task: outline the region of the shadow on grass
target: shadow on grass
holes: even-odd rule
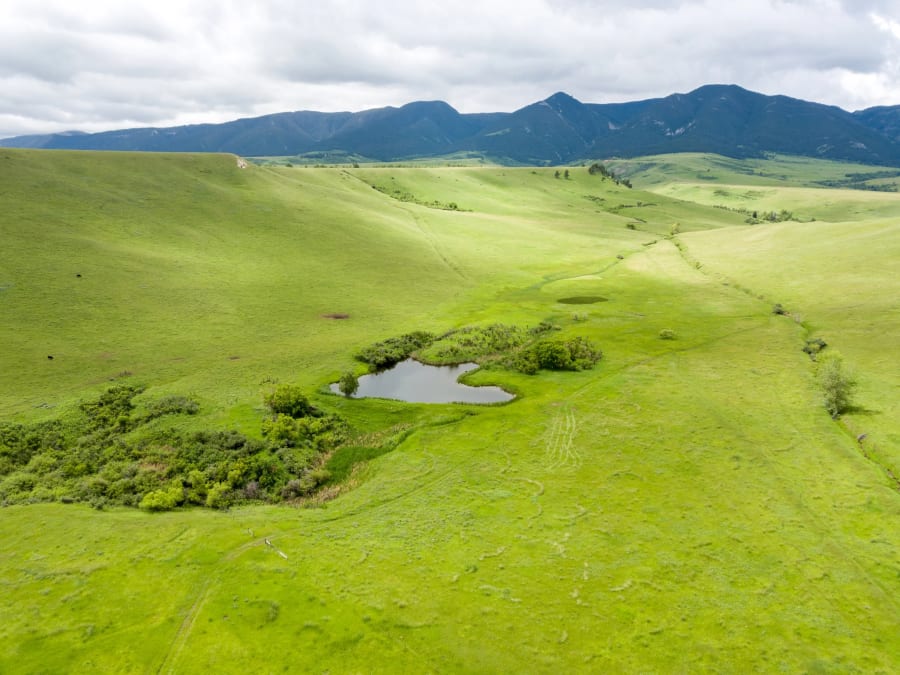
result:
[[[851,405],[846,408],[842,413],[846,415],[849,414],[857,416],[871,417],[872,416],[882,415],[884,411],[867,408],[863,406]]]

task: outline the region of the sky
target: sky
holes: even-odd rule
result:
[[[224,121],[292,110],[355,111],[422,100],[443,100],[462,112],[511,111],[563,91],[586,103],[622,102],[688,92],[705,84],[735,84],[765,94],[780,94],[855,110],[877,105],[900,105],[900,0],[461,0],[433,2],[422,0],[155,0],[1,0],[0,5],[0,137],[71,130],[92,131]]]

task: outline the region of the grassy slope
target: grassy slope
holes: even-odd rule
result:
[[[606,357],[595,372],[530,377],[489,373],[524,393],[512,406],[483,408],[319,399],[356,420],[383,427],[415,418],[420,426],[397,450],[370,464],[353,491],[322,509],[246,508],[224,514],[194,511],[159,515],[47,505],[7,508],[0,521],[0,671],[177,672],[299,668],[341,672],[452,671],[893,670],[898,666],[899,499],[885,475],[820,408],[800,325],[772,314],[767,292],[793,310],[794,302],[859,368],[864,395],[886,386],[861,363],[862,341],[837,336],[840,301],[830,289],[773,278],[772,250],[795,242],[797,224],[694,232],[680,237],[704,268],[692,269],[668,240],[644,247],[677,220],[685,231],[741,223],[733,213],[600,184],[583,174],[557,183],[550,172],[505,169],[236,171],[230,158],[3,152],[3,189],[5,241],[17,242],[2,259],[3,371],[21,375],[1,391],[5,414],[35,416],[34,401],[73,401],[126,367],[157,390],[199,392],[213,422],[221,417],[253,425],[261,375],[318,387],[347,364],[354,347],[399,331],[495,320],[534,322],[548,317],[601,343]],[[868,274],[888,282],[894,229],[874,222],[856,225],[870,237]],[[456,201],[467,213],[438,211],[389,199],[366,185],[392,180],[421,200]],[[602,294],[610,302],[575,308],[589,317],[576,323],[557,297]],[[76,220],[77,207],[107,193],[119,195],[119,218],[96,206]],[[876,326],[884,298],[862,288],[855,301]],[[791,265],[815,265],[823,251],[795,246]],[[721,283],[716,264],[758,293]],[[896,358],[896,347],[885,339],[874,359]],[[327,311],[350,311],[350,321],[322,320]],[[53,183],[38,204],[22,197]],[[679,339],[661,342],[658,331],[675,328]],[[101,338],[114,357],[98,358]],[[886,413],[883,433],[897,433]],[[118,256],[95,255],[100,244]]]
[[[482,285],[522,284],[560,270],[555,259],[546,255],[548,233],[552,252],[564,252],[566,262],[591,270],[614,259],[614,252],[635,250],[643,237],[623,231],[601,232],[594,222],[571,218],[593,211],[574,180],[563,189],[548,176],[520,172],[522,186],[532,186],[545,212],[534,214],[505,207],[503,177],[456,169],[455,183],[465,215],[439,211],[388,199],[345,171],[238,169],[232,157],[55,153],[22,154],[10,151],[2,153],[4,255],[0,272],[4,314],[2,368],[18,373],[15,385],[0,389],[0,413],[34,416],[35,406],[65,404],[86,390],[97,389],[124,370],[160,389],[195,392],[216,409],[259,401],[257,382],[266,377],[317,385],[359,345],[413,327],[444,328],[452,315],[445,307],[463,300],[480,303]],[[416,171],[383,169],[383,178],[414,176]],[[349,312],[351,322],[321,319],[330,312]],[[441,175],[421,186],[414,177],[409,187],[425,194]],[[326,365],[322,354],[344,359]],[[511,251],[517,255],[513,265],[505,262]]]
[[[900,417],[900,376],[897,371],[897,337],[900,333],[900,279],[896,261],[900,259],[900,233],[894,220],[875,219],[867,222],[842,222],[786,223],[767,227],[765,233],[746,227],[732,233],[726,246],[713,236],[699,234],[686,240],[693,255],[704,262],[707,269],[781,303],[809,328],[811,336],[823,337],[831,347],[843,353],[849,366],[856,371],[859,382],[854,409],[842,418],[846,428],[855,436],[866,434],[865,450],[876,454],[885,466],[900,477],[900,433],[896,422]]]
[[[779,302],[809,331],[809,337],[822,337],[846,356],[860,377],[855,410],[844,417],[844,424],[854,437],[866,433],[865,449],[896,476],[900,476],[900,436],[895,421],[900,418],[900,379],[896,367],[896,336],[900,334],[900,280],[897,262],[900,258],[900,231],[895,224],[900,216],[900,198],[896,193],[814,189],[806,186],[817,180],[841,179],[845,174],[878,172],[877,168],[783,157],[777,163],[749,163],[750,172],[716,173],[715,186],[691,182],[691,171],[700,175],[696,156],[687,156],[684,164],[656,166],[652,172],[660,185],[652,189],[662,194],[702,204],[761,211],[791,210],[800,221],[729,229],[727,233],[711,231],[683,237],[692,257],[718,280],[733,284],[772,303]],[[667,173],[671,182],[661,182]],[[726,166],[731,160],[718,160]]]

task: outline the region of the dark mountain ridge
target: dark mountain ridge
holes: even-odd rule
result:
[[[229,152],[246,156],[290,156],[313,152],[339,151],[383,161],[441,156],[460,151],[475,152],[509,164],[563,164],[588,159],[682,152],[710,152],[733,157],[753,157],[772,152],[900,167],[900,107],[879,107],[851,113],[837,107],[781,96],[767,96],[732,85],[706,85],[689,93],[626,103],[584,104],[563,91],[510,113],[462,114],[443,101],[423,101],[353,113],[287,112],[217,124],[204,124],[165,128],[137,128],[89,134],[74,132],[0,139],[0,146],[65,149],[157,151]]]

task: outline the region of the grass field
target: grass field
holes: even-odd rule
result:
[[[113,382],[141,382],[148,397],[171,393],[195,396],[202,410],[181,425],[260,431],[263,392],[276,381],[303,385],[318,406],[344,416],[357,430],[398,437],[396,449],[356,468],[343,495],[316,508],[250,505],[223,512],[191,508],[163,514],[50,503],[0,509],[0,672],[845,672],[896,672],[900,665],[900,477],[898,275],[900,195],[816,188],[811,183],[862,171],[858,167],[784,158],[752,163],[697,156],[652,158],[629,164],[633,191],[574,167],[569,180],[554,178],[553,168],[238,168],[234,156],[4,151],[0,153],[0,373],[0,418],[27,422],[63,415]],[[485,370],[470,379],[513,388],[520,398],[504,406],[427,405],[333,397],[325,390],[363,345],[404,332],[500,322],[532,326],[543,319],[597,342],[605,356],[593,371],[527,374]],[[854,407],[836,422],[824,411],[812,361],[800,349],[814,335],[843,353],[859,381]],[[737,208],[788,209],[803,221],[747,225]],[[570,306],[559,299],[592,294],[608,301]]]

